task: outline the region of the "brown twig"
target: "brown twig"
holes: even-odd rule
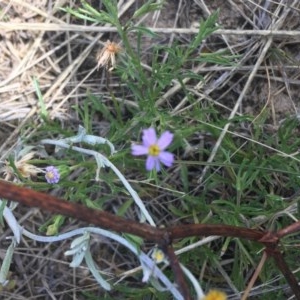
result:
[[[273,258],[275,263],[284,276],[295,295],[296,299],[300,300],[300,288],[296,279],[294,275],[290,270],[283,257],[283,256],[279,250],[280,249],[275,249],[271,251],[269,250],[271,249],[266,249],[268,256],[274,257]]]
[[[242,296],[241,300],[245,300],[247,299],[250,292],[261,271],[264,264],[266,262],[267,256],[266,252],[264,252],[262,257],[251,279],[247,286],[247,287]]]
[[[257,241],[263,238],[265,233],[257,230],[227,225],[192,224],[169,227],[164,229],[154,227],[144,223],[140,223],[136,221],[122,218],[107,212],[91,209],[79,204],[66,201],[47,194],[14,185],[4,181],[0,181],[0,197],[4,198],[8,200],[16,201],[31,207],[38,207],[47,211],[54,213],[62,214],[68,216],[96,225],[102,228],[109,229],[114,231],[133,234],[141,237],[147,240],[161,244],[166,242],[166,238],[170,241],[184,237],[197,236],[209,236],[213,235],[237,237]]]
[[[220,224],[211,225],[209,224],[185,224],[184,226],[180,225],[181,226],[175,226],[167,228],[168,233],[172,240],[186,237],[195,236],[208,236],[215,235],[227,237],[231,237],[242,238],[254,241],[258,241],[264,237],[267,232],[260,231],[258,230],[240,227],[228,225]]]
[[[276,236],[279,238],[281,238],[288,235],[298,232],[300,232],[300,221],[299,221],[297,222],[296,222],[280,230],[276,233]]]
[[[149,237],[149,240],[159,243],[164,239],[165,231],[146,224],[142,224],[116,216],[110,213],[92,209],[76,203],[71,203],[67,201],[50,195],[14,185],[4,181],[0,181],[0,197],[12,201],[16,201],[31,207],[38,207],[52,213],[61,214],[67,216],[93,224],[105,229],[110,229],[114,231],[130,233],[146,239]]]
[[[186,300],[192,300],[189,290],[188,286],[184,277],[184,275],[177,257],[172,246],[173,245],[160,245],[160,246],[163,251],[167,256],[169,260],[170,264],[175,276],[175,280],[179,287],[183,297]]]
[[[275,233],[267,231],[265,232],[253,229],[227,225],[194,224],[190,224],[175,226],[164,228],[157,228],[146,224],[116,216],[110,213],[92,209],[76,203],[71,203],[65,200],[57,198],[53,196],[22,187],[0,180],[0,198],[4,198],[12,201],[16,201],[31,207],[38,207],[47,211],[68,216],[93,224],[102,228],[124,233],[129,233],[159,244],[164,249],[170,260],[171,266],[175,274],[176,280],[180,288],[186,299],[190,299],[188,289],[183,274],[176,256],[171,245],[173,240],[193,236],[209,236],[213,235],[242,238],[258,242],[262,244],[266,247],[265,252],[270,256],[274,258],[278,267],[283,274],[295,294],[296,298],[300,300],[300,290],[297,281],[285,262],[282,255],[278,249],[279,238],[300,231],[300,222],[297,222]]]

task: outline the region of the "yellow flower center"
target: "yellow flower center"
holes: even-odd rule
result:
[[[211,290],[204,298],[203,300],[226,300],[227,298],[226,294],[220,291],[215,290]]]
[[[153,253],[152,254],[152,258],[157,262],[155,263],[159,263],[163,261],[164,261],[165,257],[165,256],[162,250],[158,249],[154,249]]]
[[[152,156],[158,156],[160,153],[160,147],[159,149],[158,145],[155,144],[150,146],[148,152],[149,150],[149,155]]]
[[[54,176],[53,172],[47,172],[46,176],[50,179],[53,179],[54,177]]]

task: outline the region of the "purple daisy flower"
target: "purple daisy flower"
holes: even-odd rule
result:
[[[48,183],[53,184],[58,183],[60,178],[60,176],[59,172],[57,168],[53,166],[49,166],[47,167],[46,168],[45,177]]]
[[[173,134],[166,130],[157,140],[156,131],[152,128],[147,129],[143,130],[143,138],[142,136],[143,144],[141,145],[132,145],[131,149],[132,151],[132,155],[138,156],[143,155],[148,155],[146,162],[146,170],[150,171],[155,168],[158,172],[160,169],[160,163],[161,163],[168,167],[172,166],[174,159],[174,154],[164,150],[170,145],[173,139]]]

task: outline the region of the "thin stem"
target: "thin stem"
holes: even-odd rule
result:
[[[264,252],[262,257],[248,285],[242,296],[241,300],[246,300],[252,288],[260,273],[263,266],[267,259],[267,255],[266,252]]]
[[[68,32],[72,31],[79,32],[87,32],[108,33],[119,32],[119,28],[108,26],[101,26],[97,25],[93,26],[89,25],[85,25],[49,23],[30,23],[4,22],[0,22],[0,30],[12,30],[17,31],[22,30],[39,31]],[[218,35],[251,36],[263,36],[286,37],[296,37],[300,36],[300,30],[256,30],[222,29],[218,29],[210,34],[212,35]],[[181,34],[186,34],[193,35],[199,32],[199,28],[172,28],[148,27],[148,29],[155,33],[172,34],[176,33]]]
[[[296,222],[278,231],[276,235],[278,238],[282,238],[283,237],[300,231],[300,221],[299,221],[297,222]]]
[[[296,279],[294,275],[290,270],[283,257],[283,256],[278,249],[275,249],[271,251],[267,251],[267,253],[268,255],[273,257],[275,263],[284,276],[292,290],[297,300],[300,300],[300,288]]]
[[[175,276],[176,282],[185,300],[192,300],[189,290],[188,286],[184,277],[184,274],[182,269],[178,260],[178,257],[175,255],[173,247],[170,245],[161,245],[162,250],[165,252],[169,260],[170,264],[171,267]]]
[[[234,226],[221,224],[212,225],[208,224],[186,224],[183,226],[174,226],[167,228],[167,230],[171,240],[187,237],[194,236],[210,236],[215,235],[227,237],[234,237],[243,238],[259,242],[267,233],[262,231],[257,230]]]

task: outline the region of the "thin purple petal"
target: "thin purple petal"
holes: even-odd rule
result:
[[[165,131],[160,137],[157,142],[157,144],[161,150],[163,150],[167,148],[171,143],[173,139],[173,137],[174,135],[168,131]]]
[[[154,128],[151,128],[143,130],[143,138],[142,136],[143,144],[144,146],[148,147],[154,144],[156,144],[157,140],[156,133]]]
[[[145,155],[148,154],[148,147],[146,147],[142,145],[132,145],[131,148],[131,154],[137,156],[141,155]]]
[[[155,168],[157,172],[160,171],[160,163],[159,159],[156,159],[155,162]]]
[[[174,161],[174,154],[171,153],[166,151],[164,151],[160,153],[158,159],[159,157],[160,162],[166,166],[169,167],[171,167]]]
[[[149,171],[150,171],[155,168],[158,172],[160,169],[160,165],[158,157],[150,156],[148,156],[146,162],[146,170]]]

